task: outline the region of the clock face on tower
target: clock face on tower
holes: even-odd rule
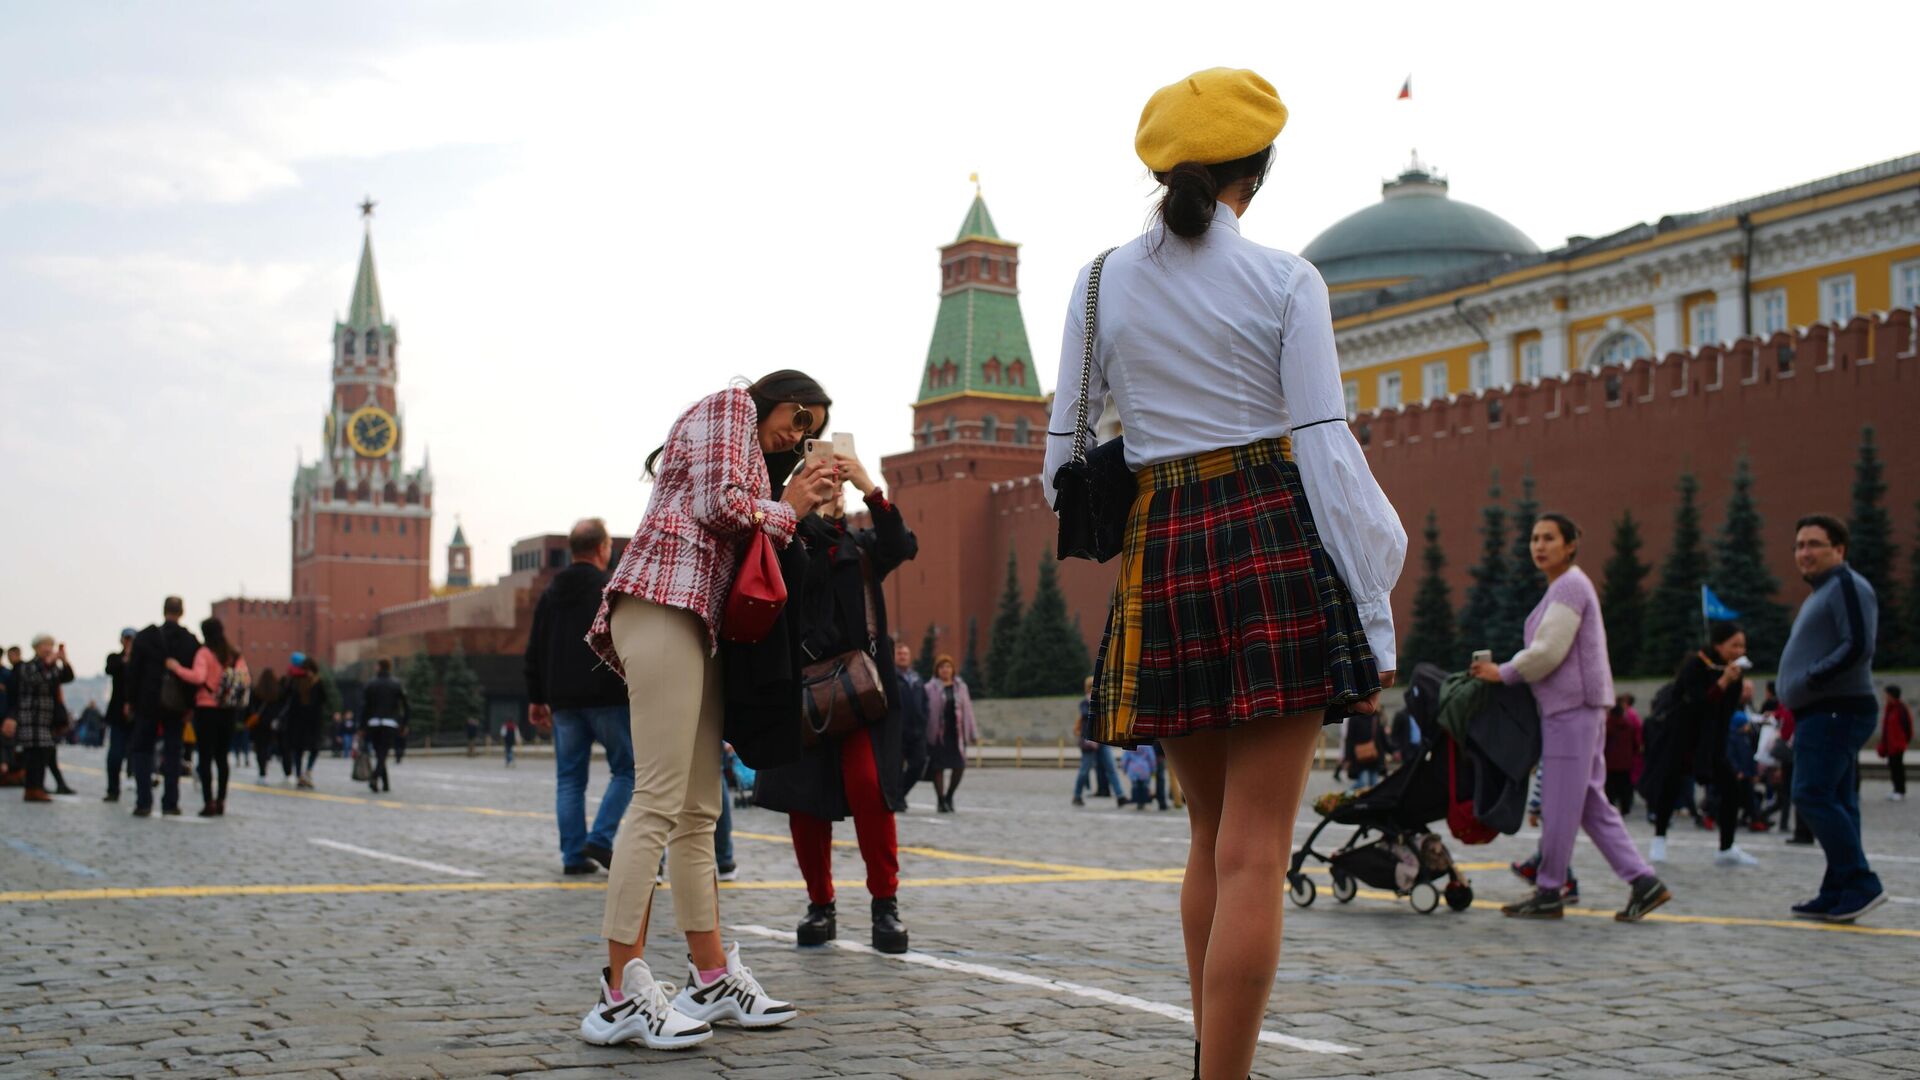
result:
[[[396,423],[392,415],[377,406],[368,405],[347,417],[347,434],[353,449],[362,457],[377,458],[387,455],[393,448],[397,431]]]

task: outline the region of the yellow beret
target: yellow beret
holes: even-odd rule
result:
[[[1289,113],[1271,84],[1249,69],[1212,68],[1155,91],[1143,109],[1136,134],[1136,152],[1152,172],[1165,172],[1186,161],[1210,166],[1249,156],[1271,144],[1285,125]]]

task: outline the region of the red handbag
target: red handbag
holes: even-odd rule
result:
[[[788,595],[773,542],[764,531],[755,530],[735,577],[722,618],[720,638],[732,642],[746,644],[758,643],[767,637],[784,608]]]

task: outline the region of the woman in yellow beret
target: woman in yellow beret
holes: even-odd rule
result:
[[[1135,149],[1164,189],[1151,227],[1084,268],[1068,311],[1045,469],[1048,483],[1070,455],[1084,375],[1087,425],[1096,425],[1110,395],[1124,431],[1124,459],[1138,480],[1091,700],[1096,738],[1120,747],[1160,739],[1188,802],[1191,842],[1180,902],[1196,1027],[1196,1076],[1240,1078],[1250,1069],[1278,959],[1293,825],[1322,723],[1374,711],[1396,663],[1389,597],[1404,560],[1407,538],[1347,425],[1326,285],[1311,263],[1244,238],[1240,224],[1266,176],[1287,111],[1271,84],[1251,71],[1212,68],[1158,90],[1142,110]],[[1087,291],[1095,264],[1102,268],[1091,306]],[[1085,315],[1097,311],[1090,348]]]

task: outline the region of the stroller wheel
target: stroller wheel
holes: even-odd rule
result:
[[[1409,902],[1415,911],[1424,915],[1433,913],[1439,907],[1442,898],[1439,890],[1430,883],[1421,883],[1414,886],[1409,895]]]
[[[1445,900],[1451,911],[1458,912],[1464,912],[1472,905],[1474,897],[1472,888],[1464,884],[1450,885],[1444,891]]]
[[[1290,875],[1289,886],[1289,897],[1295,905],[1304,908],[1312,905],[1316,897],[1316,887],[1313,881],[1304,874]]]
[[[1357,882],[1349,876],[1334,872],[1332,876],[1332,894],[1339,903],[1345,904],[1351,902],[1357,894]]]

